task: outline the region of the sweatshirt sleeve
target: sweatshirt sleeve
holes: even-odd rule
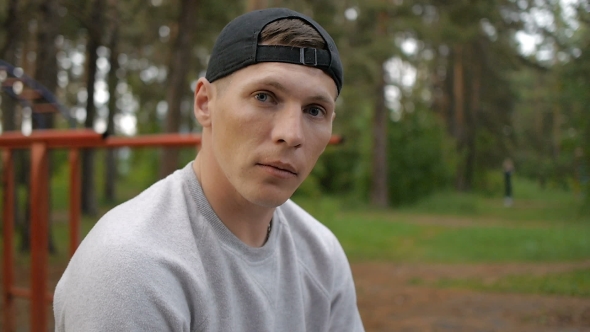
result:
[[[187,331],[191,329],[190,315],[182,284],[172,274],[167,257],[158,257],[144,247],[131,244],[123,245],[108,243],[96,243],[102,241],[89,241],[80,247],[57,286],[54,299],[55,331],[67,331]]]
[[[334,332],[350,331],[351,332],[362,332],[364,329],[358,309],[357,305],[356,292],[351,270],[348,261],[342,248],[339,242],[335,240],[333,246],[334,265],[333,278],[333,286],[331,306],[330,328],[329,331]]]

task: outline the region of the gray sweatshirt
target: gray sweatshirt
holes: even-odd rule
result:
[[[136,197],[106,213],[86,237],[71,260],[55,290],[54,305],[56,331],[169,331],[364,331],[358,311],[354,285],[348,261],[338,241],[328,229],[290,200],[275,210],[272,230],[267,243],[261,249],[247,246],[228,230],[211,208],[189,163],[186,167],[152,186]]]

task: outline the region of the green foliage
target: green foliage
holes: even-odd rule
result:
[[[418,112],[411,114],[401,121],[391,124],[389,129],[388,154],[390,199],[393,205],[412,203],[438,189],[445,188],[450,184],[454,171],[455,156],[451,148],[452,142],[446,135],[443,128],[432,113],[421,110]]]

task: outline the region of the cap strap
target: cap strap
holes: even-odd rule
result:
[[[330,64],[330,54],[327,50],[312,48],[303,48],[278,45],[258,45],[256,55],[256,62],[283,62],[323,68],[329,68]]]

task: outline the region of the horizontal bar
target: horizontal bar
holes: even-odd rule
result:
[[[31,299],[32,295],[31,289],[27,289],[18,287],[12,287],[10,290],[10,294],[14,296],[14,297],[18,297],[27,299]],[[53,293],[47,291],[45,300],[50,304],[53,302]]]
[[[36,113],[56,113],[59,111],[57,107],[53,104],[49,103],[41,103],[37,104],[34,104],[33,107],[33,112]]]
[[[17,96],[21,99],[28,100],[32,100],[39,99],[42,97],[40,93],[37,91],[33,89],[25,89],[22,91]]]
[[[178,134],[172,133],[147,135],[128,137],[107,136],[97,133],[91,129],[62,130],[58,129],[48,129],[44,130],[35,130],[28,136],[24,135],[19,131],[13,131],[5,132],[0,135],[0,148],[23,149],[28,148],[34,143],[44,142],[48,148],[107,148],[160,146],[161,147],[178,147],[195,146],[201,144],[201,135],[197,134]],[[328,143],[333,144],[339,144],[343,142],[342,136],[333,135]]]
[[[193,146],[201,144],[201,136],[196,134],[156,134],[154,135],[147,135],[131,137],[107,137],[105,141],[105,147],[111,148],[122,147],[136,147],[159,146],[174,146],[178,147],[183,146]]]
[[[0,147],[15,148],[28,148],[34,143],[45,143],[48,148],[93,146],[100,145],[104,139],[103,135],[97,133],[93,130],[89,129],[70,130],[48,129],[43,130],[35,130],[29,135],[24,135],[19,131],[11,131],[5,132],[0,135]]]

